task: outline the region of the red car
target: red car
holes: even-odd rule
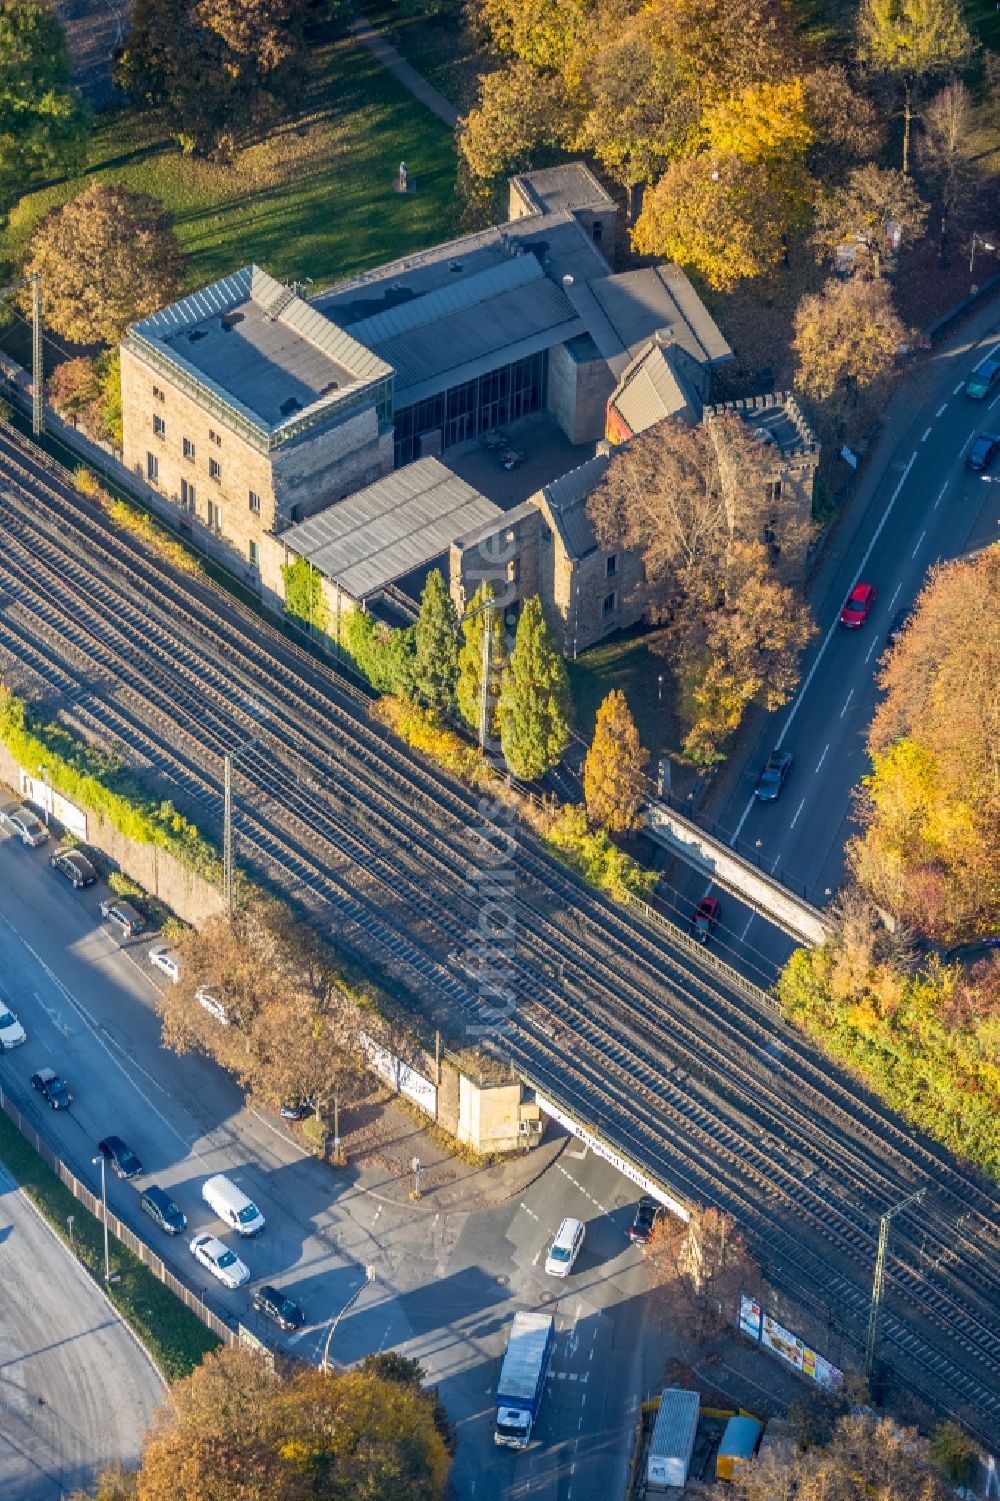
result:
[[[692,933],[696,940],[704,944],[707,943],[718,922],[720,913],[720,902],[714,897],[706,896],[699,902],[692,919]]]
[[[871,584],[859,583],[852,590],[842,609],[840,616],[840,624],[850,628],[857,628],[864,624],[867,620],[876,598],[876,590]]]

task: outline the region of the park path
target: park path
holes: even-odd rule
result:
[[[396,80],[428,109],[453,130],[458,121],[458,112],[454,105],[436,89],[409,63],[401,56],[397,48],[361,17],[351,21],[350,30],[357,39]]]

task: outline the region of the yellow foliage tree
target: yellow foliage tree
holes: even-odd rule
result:
[[[592,823],[613,833],[626,833],[638,826],[640,808],[646,794],[645,769],[650,753],[642,747],[636,725],[624,693],[613,689],[598,708],[593,739],[585,761],[583,777],[584,794],[588,815]]]
[[[751,164],[803,156],[813,141],[813,132],[808,119],[802,78],[794,78],[785,82],[763,82],[749,85],[737,93],[725,96],[710,104],[702,113],[701,127],[706,147],[714,159],[732,156]]]

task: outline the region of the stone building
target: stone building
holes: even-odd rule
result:
[[[176,506],[180,525],[232,566],[238,560],[253,579],[259,575],[262,539],[380,476],[391,467],[392,368],[256,266],[250,266],[133,325],[121,347],[124,464]]]

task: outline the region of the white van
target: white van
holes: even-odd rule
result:
[[[217,1175],[205,1181],[202,1190],[202,1196],[206,1203],[225,1224],[245,1236],[253,1236],[264,1228],[265,1220],[258,1208],[230,1179],[223,1175]]]
[[[580,1220],[566,1217],[561,1224],[546,1258],[544,1271],[549,1276],[564,1277],[568,1275],[582,1246],[586,1227]]]

